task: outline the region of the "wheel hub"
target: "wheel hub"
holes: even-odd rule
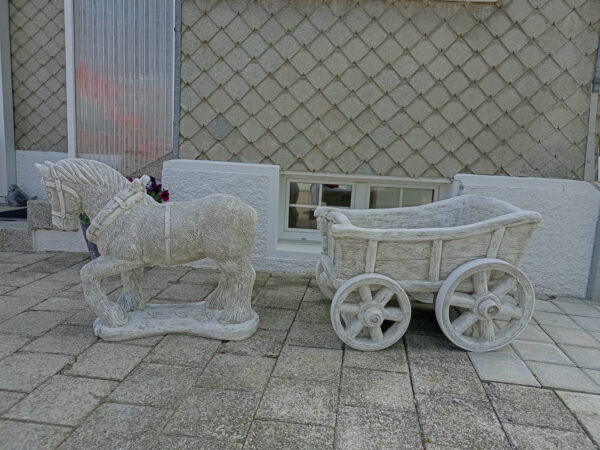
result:
[[[383,315],[383,311],[381,306],[373,302],[369,302],[361,306],[358,317],[365,327],[377,327],[382,324],[384,319]]]
[[[479,298],[476,303],[474,310],[481,318],[489,320],[489,319],[493,319],[499,314],[500,310],[500,302],[498,298],[493,294],[489,293]]]

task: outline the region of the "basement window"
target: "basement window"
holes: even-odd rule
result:
[[[314,212],[318,206],[361,209],[372,208],[391,208],[423,205],[438,200],[439,184],[434,182],[409,180],[399,180],[388,177],[352,177],[336,175],[309,175],[298,173],[282,175],[280,191],[280,240],[290,242],[319,243],[320,237]]]

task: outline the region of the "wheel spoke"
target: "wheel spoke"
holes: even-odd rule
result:
[[[501,309],[500,307],[499,315],[517,319],[523,316],[523,311],[520,307],[513,305],[505,303],[506,304],[502,304]]]
[[[340,309],[341,314],[342,313],[350,314],[352,315],[356,315],[359,313],[360,307],[358,304],[354,303],[343,303]]]
[[[401,308],[395,307],[388,307],[383,309],[383,316],[385,320],[389,320],[398,322],[402,321],[405,315]]]
[[[480,295],[484,295],[488,293],[488,276],[486,270],[481,272],[475,273],[472,277],[474,289],[475,294]]]
[[[358,289],[360,296],[362,302],[371,302],[373,298],[372,299],[372,294],[369,285],[363,285],[358,287]]]
[[[393,297],[394,293],[392,290],[386,287],[382,287],[376,294],[374,298],[373,299],[374,302],[384,305]]]
[[[491,292],[499,298],[503,297],[515,287],[517,280],[511,277],[507,277],[496,285]]]
[[[382,342],[383,340],[383,333],[381,327],[377,327],[369,328],[370,337],[371,337],[373,341],[378,342]]]
[[[495,332],[494,325],[492,320],[482,320],[478,322],[480,335],[480,339],[486,342],[492,342],[495,338]]]
[[[363,327],[363,325],[361,321],[357,319],[357,320],[352,321],[345,329],[346,334],[351,338],[354,338],[359,334]]]
[[[461,335],[474,324],[476,323],[478,319],[476,315],[471,312],[465,312],[452,322],[452,326],[457,334]]]
[[[450,305],[469,309],[473,309],[475,303],[475,299],[471,295],[462,293],[454,293],[449,303]]]

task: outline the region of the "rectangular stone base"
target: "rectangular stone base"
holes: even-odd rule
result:
[[[98,317],[94,323],[94,331],[97,336],[108,341],[119,341],[146,337],[165,334],[188,334],[222,340],[243,340],[252,336],[258,327],[259,321],[258,315],[253,310],[251,319],[245,322],[236,324],[224,324],[219,321],[223,311],[219,310],[213,310],[206,308],[205,302],[195,302],[191,303],[171,304],[148,304],[144,310],[130,311],[128,315],[128,322],[122,327],[110,327],[104,326]]]

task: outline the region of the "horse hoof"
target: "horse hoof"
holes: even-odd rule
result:
[[[128,321],[128,315],[119,307],[109,312],[103,316],[100,320],[104,326],[112,328],[124,326]]]
[[[224,310],[222,314],[219,319],[219,322],[223,324],[237,324],[245,322],[251,319],[252,315],[250,311],[246,311]]]

